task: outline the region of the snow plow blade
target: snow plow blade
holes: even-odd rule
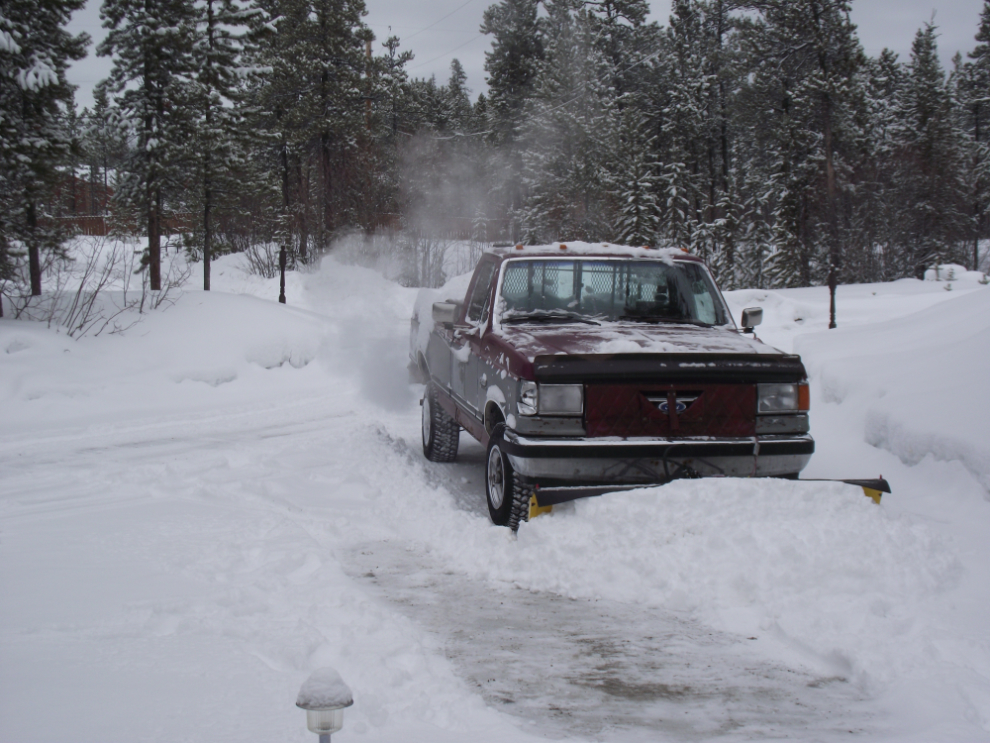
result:
[[[552,506],[578,499],[640,488],[662,486],[665,482],[649,484],[605,485],[583,486],[563,486],[537,487],[535,493],[531,496],[529,506],[529,518],[534,518],[541,514],[551,512]],[[876,504],[880,504],[882,495],[891,493],[889,482],[881,477],[874,479],[839,479],[817,478],[794,480],[798,482],[840,482],[862,488],[865,495],[873,500]]]
[[[876,504],[880,504],[882,495],[891,493],[890,485],[886,480],[881,477],[876,479],[831,479],[823,478],[801,479],[800,482],[841,482],[860,487],[863,489],[865,495],[873,500]]]

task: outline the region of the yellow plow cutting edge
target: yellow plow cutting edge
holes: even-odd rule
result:
[[[529,507],[529,519],[531,520],[537,516],[552,512],[552,505],[544,506],[540,506],[537,501],[535,494],[530,496]]]
[[[890,485],[886,480],[881,477],[876,479],[840,479],[836,480],[824,478],[816,479],[798,480],[798,482],[841,482],[862,488],[865,496],[871,498],[876,504],[880,505],[882,495],[891,493]]]
[[[864,494],[868,497],[872,499],[876,504],[880,504],[882,495],[882,491],[876,490],[871,488],[863,487]]]

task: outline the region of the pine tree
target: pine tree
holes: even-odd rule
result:
[[[545,37],[538,15],[540,0],[501,0],[484,11],[481,32],[492,36],[491,50],[485,53],[485,67],[489,92],[486,102],[489,136],[495,155],[490,161],[490,200],[515,223],[516,213],[524,199],[522,180],[523,164],[517,141],[525,117],[524,108],[533,91],[534,81],[544,54]],[[511,240],[520,238],[513,226]]]
[[[126,158],[127,152],[126,131],[120,127],[109,100],[105,86],[97,85],[93,92],[94,106],[91,112],[86,109],[81,117],[82,123],[81,146],[85,162],[89,172],[92,214],[108,215],[108,197],[115,185],[115,181],[111,180],[111,173],[120,170]]]
[[[527,196],[521,214],[530,240],[576,239],[583,240],[610,239],[617,217],[613,168],[616,162],[618,122],[614,91],[608,83],[612,79],[611,66],[597,43],[598,37],[586,11],[572,11],[568,2],[548,4],[547,47],[534,84],[533,96],[526,108],[527,121],[520,134]]]
[[[193,66],[192,48],[194,39],[193,10],[190,0],[104,0],[100,15],[109,33],[98,49],[98,55],[112,57],[114,63],[107,85],[123,118],[135,132],[137,141],[116,195],[120,203],[143,213],[148,234],[147,262],[151,290],[161,290],[161,236],[168,203],[180,194],[189,163],[183,158],[192,130],[190,115],[191,93],[189,82]]]
[[[366,168],[362,167],[362,150],[368,147],[371,123],[368,107],[375,91],[375,76],[381,67],[370,55],[373,35],[361,19],[367,13],[362,0],[258,0],[271,18],[275,30],[263,56],[264,65],[270,69],[256,97],[260,108],[266,112],[268,128],[278,140],[278,167],[282,186],[285,232],[293,234],[300,261],[308,262],[311,240],[320,249],[326,249],[337,229],[365,221]]]
[[[401,191],[407,225],[421,233],[436,236],[467,225],[478,219],[478,205],[484,203],[483,137],[466,86],[466,76],[459,61],[455,59],[451,64],[451,75],[446,85],[438,86],[434,78],[413,81],[410,86],[411,107],[418,122],[415,133],[401,145]]]
[[[669,53],[667,60],[668,101],[663,113],[663,189],[666,195],[665,238],[673,246],[696,250],[707,261],[710,257],[707,245],[696,246],[693,242],[698,224],[705,218],[703,161],[708,129],[707,90],[714,83],[706,69],[706,48],[703,26],[704,4],[698,0],[674,0],[668,31]]]
[[[200,216],[204,290],[210,290],[210,274],[215,232],[214,211],[219,206],[231,203],[232,191],[249,186],[250,161],[245,152],[253,142],[244,118],[246,56],[251,53],[253,43],[263,31],[266,17],[260,9],[250,7],[245,0],[196,0],[193,6],[195,31],[192,53],[194,74],[190,88],[195,117],[195,136],[189,141],[193,148],[185,158],[195,164],[197,187],[194,203]]]
[[[658,164],[654,159],[648,136],[649,127],[644,115],[636,107],[627,107],[623,111],[618,173],[616,175],[616,196],[619,206],[619,213],[616,223],[616,237],[622,244],[641,245],[656,245],[659,237],[660,227],[660,210],[657,191],[658,183]]]
[[[908,68],[901,114],[905,125],[901,132],[901,162],[903,166],[898,174],[900,197],[905,207],[906,237],[910,242],[905,246],[915,278],[923,278],[926,267],[951,259],[953,247],[965,232],[964,217],[961,210],[965,202],[965,188],[962,182],[961,136],[955,116],[953,96],[938,57],[936,27],[929,23],[919,30],[915,38]]]
[[[532,93],[538,66],[544,55],[544,38],[537,19],[539,0],[502,0],[498,4],[490,6],[484,13],[480,32],[492,35],[492,50],[486,53],[485,67],[489,89],[488,104],[494,142],[499,145],[515,140],[522,117],[524,104]]]
[[[768,269],[775,281],[788,285],[807,285],[825,279],[830,287],[833,299],[830,327],[835,327],[834,296],[842,264],[841,193],[847,176],[844,155],[854,138],[855,102],[861,98],[856,90],[857,72],[864,60],[849,14],[848,0],[800,0],[785,3],[770,0],[745,4],[761,12],[761,19],[749,28],[749,54],[756,62],[756,84],[760,89],[754,97],[776,112],[769,134],[773,176],[778,188],[774,219],[778,245]],[[749,123],[757,131],[757,121]]]
[[[72,87],[66,80],[65,74],[69,61],[83,58],[88,40],[87,35],[72,36],[64,30],[72,12],[81,7],[84,0],[5,0],[0,7],[0,178],[0,281],[13,278],[20,245],[27,247],[31,295],[41,294],[41,252],[60,250],[61,236],[51,223],[46,224],[44,218],[60,176],[60,168],[68,162],[73,145],[66,123],[68,111],[73,108]]]
[[[969,197],[972,205],[972,270],[979,270],[979,242],[982,237],[990,237],[990,221],[987,216],[990,205],[990,0],[984,0],[978,32],[975,37],[978,44],[968,56],[971,61],[966,64],[961,83],[962,104],[965,111],[963,126],[970,139],[970,155],[968,159],[968,180],[971,185]]]
[[[894,52],[884,49],[878,58],[868,60],[863,69],[862,89],[864,98],[858,140],[852,160],[855,171],[855,185],[852,202],[849,206],[849,227],[844,276],[847,281],[870,282],[889,280],[910,274],[906,262],[901,261],[903,240],[900,231],[904,216],[897,189],[898,144],[902,137],[904,124],[901,115],[901,102],[904,95],[905,73]]]

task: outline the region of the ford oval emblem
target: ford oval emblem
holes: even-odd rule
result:
[[[665,414],[669,414],[669,406],[668,401],[666,399],[657,402],[657,406],[660,412]],[[676,410],[679,415],[687,409],[687,404],[677,399],[676,404]]]

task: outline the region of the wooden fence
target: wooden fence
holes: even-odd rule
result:
[[[55,223],[83,235],[92,236],[106,236],[113,230],[126,234],[144,234],[146,228],[128,220],[121,220],[112,216],[94,215],[73,215],[53,218]],[[163,236],[192,231],[193,215],[189,213],[176,213],[161,220],[161,232]]]
[[[375,231],[411,232],[449,240],[475,240],[482,242],[510,241],[514,239],[512,221],[505,219],[477,219],[447,216],[432,220],[421,226],[410,224],[399,214],[387,213],[378,216]],[[145,233],[146,225],[118,219],[111,215],[72,215],[53,218],[54,222],[80,234],[90,236],[106,236],[112,231],[135,235]],[[194,220],[193,213],[175,213],[162,219],[162,236],[192,231]]]

